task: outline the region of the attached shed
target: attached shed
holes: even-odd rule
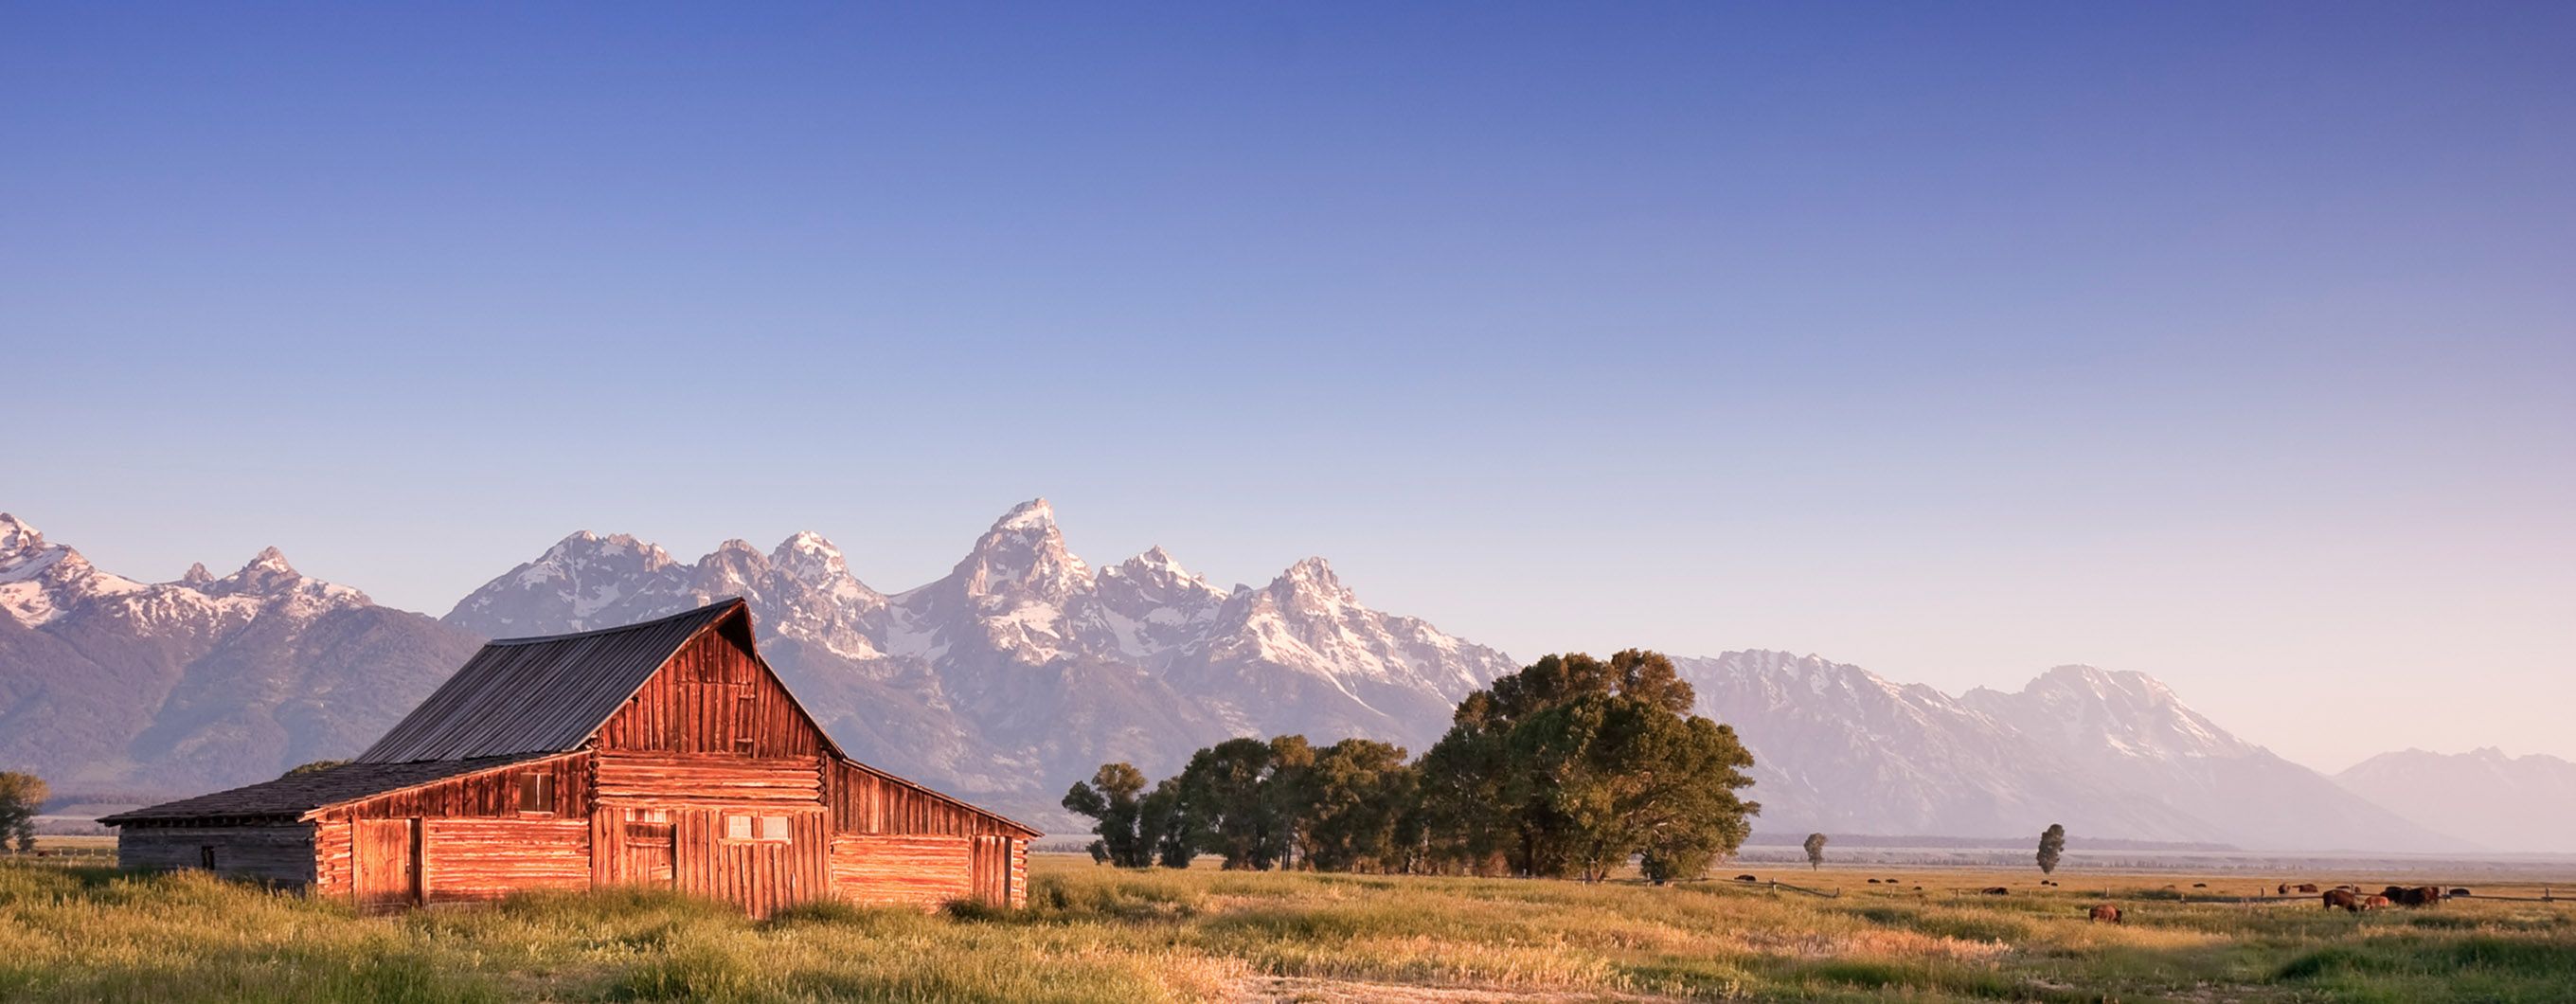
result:
[[[131,868],[201,868],[305,888],[375,908],[488,899],[519,890],[641,885],[724,898],[757,915],[826,895],[866,904],[933,906],[959,898],[1015,907],[1026,903],[1026,851],[1037,830],[852,760],[834,744],[758,655],[747,604],[736,598],[657,620],[609,630],[491,642],[377,743],[345,765],[122,813],[102,820],[119,828],[119,864]]]

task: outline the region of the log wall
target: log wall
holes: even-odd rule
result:
[[[603,752],[597,756],[596,805],[615,807],[669,807],[688,804],[715,805],[746,805],[777,804],[819,808],[821,804],[821,760],[815,757],[759,759],[720,754],[681,754],[657,752]]]
[[[215,847],[216,874],[256,879],[285,885],[308,886],[316,882],[314,845],[316,828],[308,823],[209,827],[130,825],[119,829],[118,862],[121,868],[144,870],[202,869],[205,847]]]
[[[949,901],[974,895],[972,838],[946,836],[845,834],[832,838],[831,887],[837,896],[861,905],[906,906],[933,909]]]
[[[493,900],[516,890],[579,890],[591,885],[590,825],[587,819],[514,819],[434,818],[423,821],[424,897],[430,903]]]

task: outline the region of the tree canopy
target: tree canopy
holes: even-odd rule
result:
[[[2059,862],[2065,845],[2066,831],[2061,824],[2052,823],[2043,833],[2038,846],[2037,863],[2044,874],[2052,874]]]
[[[1448,871],[1603,879],[1632,860],[1656,883],[1695,877],[1741,845],[1759,805],[1738,798],[1753,760],[1729,727],[1689,713],[1695,697],[1664,656],[1630,649],[1603,660],[1580,654],[1552,655],[1471,694],[1458,705],[1449,732],[1417,761],[1388,743],[1354,737],[1316,748],[1303,736],[1231,739],[1197,751],[1180,773],[1152,788],[1130,764],[1110,764],[1066,795],[1064,807],[1095,819],[1095,858],[1121,867],[1186,866],[1197,852],[1217,856],[1228,869],[1295,867],[1343,871]]]
[[[16,849],[22,853],[34,851],[34,819],[51,793],[44,781],[32,774],[19,772],[0,772],[0,841],[14,841]]]

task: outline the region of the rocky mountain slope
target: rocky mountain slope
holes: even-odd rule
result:
[[[840,552],[820,536],[799,533],[768,553],[736,540],[688,565],[633,537],[575,534],[464,598],[444,622],[489,636],[544,634],[631,622],[734,594],[750,599],[771,662],[854,755],[1010,809],[1047,816],[1064,787],[1103,761],[1126,758],[1153,772],[1175,769],[1191,750],[1236,734],[1370,735],[1421,748],[1441,733],[1456,699],[1516,665],[1502,653],[1446,635],[1421,620],[1370,610],[1317,557],[1301,561],[1265,586],[1222,589],[1193,574],[1161,548],[1097,570],[1067,548],[1050,505],[1043,499],[1020,505],[995,522],[946,577],[903,593],[883,594],[850,575]]]
[[[272,777],[288,765],[351,752],[370,741],[470,655],[481,639],[419,615],[375,606],[361,591],[302,576],[273,548],[219,579],[199,564],[175,581],[146,583],[99,570],[71,547],[47,542],[32,525],[0,513],[0,766],[37,771],[62,792],[104,786],[167,792],[203,790]]]
[[[1776,652],[1750,651],[1676,662],[1699,693],[1701,711],[1734,724],[1756,756],[1756,796],[1765,806],[1759,829],[2013,837],[2058,821],[2073,831],[2137,839],[2231,843],[2252,848],[2458,850],[2466,845],[2350,796],[2317,773],[2225,732],[2144,674],[2071,666],[2055,668],[2015,693],[1979,688],[1957,698],[1923,685],[1898,685],[1858,667]]]
[[[2512,757],[2492,747],[2448,755],[2414,749],[2377,755],[2334,776],[2338,784],[2388,810],[2422,824],[2460,833],[2488,846],[2513,851],[2576,853],[2576,762],[2541,754]]]

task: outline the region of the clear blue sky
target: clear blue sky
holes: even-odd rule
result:
[[[824,531],[880,589],[933,579],[1009,504],[1050,496],[1076,549],[1100,563],[1161,543],[1220,582],[1261,582],[1304,554],[1328,555],[1365,600],[1511,650],[1792,648],[1949,688],[2013,684],[2066,661],[2153,672],[2237,732],[2329,769],[2388,747],[2576,752],[2576,27],[2571,4],[1377,5],[367,5],[45,5],[0,2],[0,342],[9,414],[0,503],[119,573],[158,579],[279,544],[304,569],[429,613],[576,528],[638,533],[690,557],[727,538]]]

